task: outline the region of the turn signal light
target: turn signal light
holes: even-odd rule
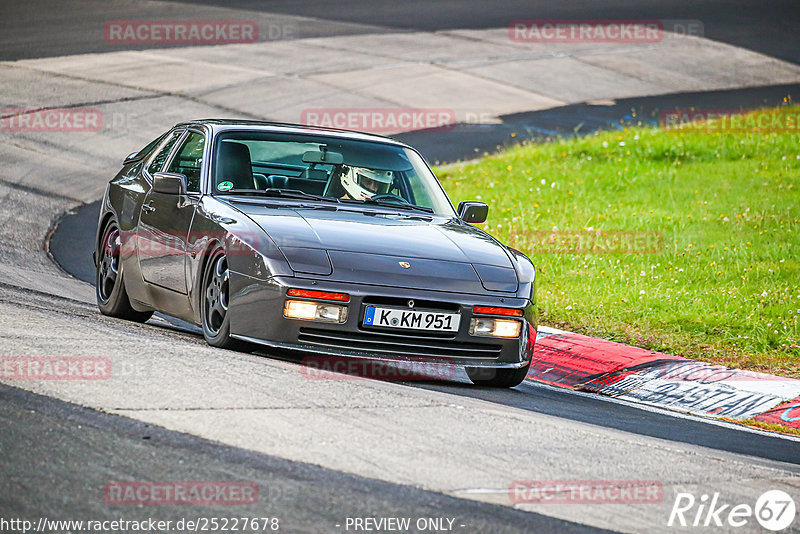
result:
[[[327,300],[343,302],[349,302],[350,298],[348,294],[298,289],[289,289],[287,293],[288,296],[297,297],[310,298],[322,300]]]
[[[473,307],[473,313],[476,314],[497,315],[506,316],[522,317],[524,314],[523,310],[519,309],[509,308],[496,307],[478,306]]]

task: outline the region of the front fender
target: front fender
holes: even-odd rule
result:
[[[244,214],[227,204],[205,195],[200,201],[193,219],[187,243],[188,256],[187,265],[187,285],[190,289],[190,298],[199,321],[199,308],[202,278],[206,262],[212,252],[218,248],[223,248],[228,261],[228,268],[234,273],[243,274],[253,279],[266,281],[276,276],[293,277],[294,273],[285,257],[269,235]]]
[[[511,247],[507,247],[519,279],[518,297],[530,299],[530,304],[526,309],[526,318],[535,328],[538,324],[538,311],[536,297],[536,270],[534,264],[524,253]]]

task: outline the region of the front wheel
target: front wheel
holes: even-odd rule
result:
[[[525,366],[515,369],[503,369],[467,367],[465,370],[472,383],[478,386],[482,386],[500,388],[512,388],[522,383],[526,377],[530,367],[530,361]]]
[[[213,346],[230,350],[249,351],[252,347],[247,343],[230,337],[229,296],[229,281],[230,275],[226,257],[222,251],[218,250],[212,254],[205,268],[203,279],[201,298],[201,310],[203,334],[207,343]]]
[[[96,271],[96,300],[101,313],[113,317],[139,322],[145,322],[153,315],[152,311],[139,312],[132,307],[124,285],[121,257],[121,237],[119,227],[113,218],[105,227],[103,234]]]

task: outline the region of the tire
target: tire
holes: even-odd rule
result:
[[[200,296],[201,320],[204,338],[209,345],[225,349],[248,352],[253,350],[252,344],[232,338],[230,334],[230,317],[228,313],[229,297],[229,272],[226,257],[220,248],[211,253],[210,257],[204,268]]]
[[[152,311],[139,312],[132,307],[125,288],[123,267],[120,258],[121,250],[120,231],[117,222],[113,219],[108,222],[103,231],[96,270],[96,297],[98,306],[102,314],[113,317],[142,323],[146,321],[153,315]]]
[[[502,369],[466,367],[465,371],[474,385],[481,386],[499,388],[512,388],[522,383],[526,377],[530,367],[530,361],[524,367],[516,369]]]

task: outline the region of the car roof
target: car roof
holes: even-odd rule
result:
[[[198,119],[179,123],[174,127],[207,126],[215,135],[224,131],[259,131],[281,133],[291,133],[337,137],[347,139],[376,142],[411,148],[405,144],[385,136],[354,131],[316,126],[288,123],[234,119]]]

